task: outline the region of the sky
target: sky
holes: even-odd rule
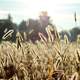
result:
[[[0,0],[0,19],[3,18],[7,18],[7,15],[10,14],[11,14],[12,18],[13,18],[13,22],[16,22],[18,25],[23,19],[26,20],[30,18],[31,18],[35,19],[38,18],[40,12],[43,11],[47,11],[49,15],[50,16],[53,23],[54,24],[55,24],[58,30],[59,31],[64,30],[68,30],[74,27],[75,26],[80,26],[80,0]],[[74,17],[74,13],[76,12],[77,21],[75,25]]]

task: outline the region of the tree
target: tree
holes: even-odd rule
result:
[[[19,25],[19,27],[18,27],[20,32],[25,32],[27,30],[26,21],[23,20]]]
[[[11,14],[8,14],[8,20],[11,21],[12,21],[12,19]]]
[[[80,28],[78,27],[76,27],[70,30],[71,36],[71,41],[76,41],[78,33],[79,35],[80,33]]]

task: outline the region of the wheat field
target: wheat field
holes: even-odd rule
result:
[[[65,40],[57,40],[53,42],[53,38],[51,36],[47,41],[46,38],[41,36],[41,41],[36,41],[36,42],[34,45],[31,41],[29,42],[22,42],[22,40],[18,38],[17,40],[16,38],[16,43],[14,43],[7,41],[2,41],[0,44],[0,80],[80,80],[80,44],[78,38],[76,42],[69,42],[69,41],[66,35],[64,39]]]

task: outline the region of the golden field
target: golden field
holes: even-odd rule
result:
[[[34,44],[31,42],[21,42],[20,40],[20,43],[13,43],[6,41],[7,42],[3,41],[2,41],[0,45],[0,80],[80,80],[80,47],[79,40],[75,42],[69,42],[67,37],[66,36],[64,40],[54,41],[54,43],[49,40],[48,42],[47,40],[47,44],[43,39],[42,41],[38,41]]]

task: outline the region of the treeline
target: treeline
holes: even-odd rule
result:
[[[64,30],[60,32],[59,35],[61,36],[61,39],[64,39],[64,35],[67,35],[67,37],[68,37],[69,41],[73,42],[72,41],[76,41],[77,38],[77,35],[79,35],[80,34],[80,27],[75,27],[69,30],[69,31]],[[20,23],[20,25],[19,25],[19,31],[23,32],[22,31],[25,31],[28,32],[30,28],[26,28],[27,26],[26,26],[26,21],[23,21]],[[37,26],[37,23],[36,23],[33,25],[33,23],[30,24],[33,25],[33,28],[34,28],[34,26],[37,26],[37,27],[35,27],[35,28],[37,28],[37,29],[34,29],[38,31],[40,30],[39,26]],[[37,27],[38,27],[38,28]],[[44,32],[44,31],[43,32]]]
[[[44,34],[46,37],[47,35],[46,36],[45,26],[39,27],[41,26],[38,22],[38,20],[28,19],[30,20],[24,21],[24,20],[18,25],[14,23],[13,22],[10,15],[8,15],[8,19],[1,19],[0,22],[0,39],[1,41],[3,37],[7,32],[7,35],[4,37],[8,39],[5,40],[9,40],[14,41],[16,40],[16,33],[19,31],[22,35],[22,37],[24,32],[27,34],[26,36],[27,38],[27,39],[31,37],[33,41],[34,40],[35,40],[34,36],[37,38],[35,39],[39,39],[38,35],[36,34],[39,32],[45,33]],[[70,41],[76,41],[78,33],[79,35],[80,33],[80,28],[78,27],[74,27],[74,28],[68,31],[62,31],[59,33],[61,37],[61,39],[64,39],[64,35],[67,35]],[[14,33],[13,31],[12,36],[8,34],[9,31],[10,30],[14,30]],[[49,21],[50,26],[51,25],[52,25],[54,29],[55,26],[51,24],[50,23]],[[31,35],[29,36],[27,36],[27,35]]]
[[[64,39],[64,35],[68,35],[67,36],[69,40],[69,41],[73,42],[71,41],[76,41],[77,40],[77,36],[80,35],[80,27],[75,27],[71,29],[72,30],[66,31],[64,30],[60,32],[61,39]]]

